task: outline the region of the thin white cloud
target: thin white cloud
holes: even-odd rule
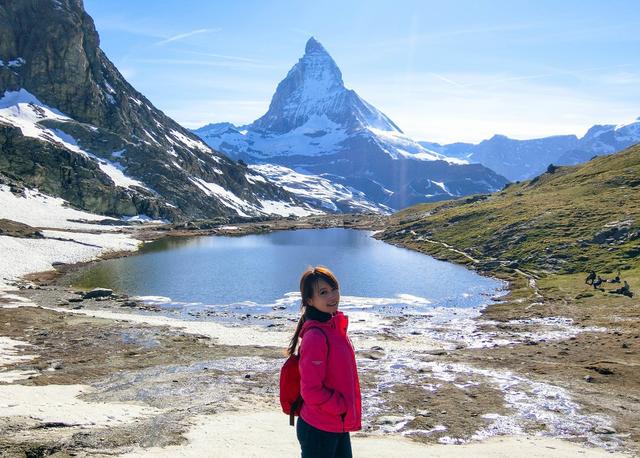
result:
[[[235,56],[213,53],[201,52],[193,51],[189,51],[186,53],[190,54],[204,56],[217,58],[225,60],[258,64],[263,64],[265,62],[254,59],[239,56]]]
[[[465,87],[465,85],[459,83],[451,79],[439,74],[433,73],[431,73],[429,74],[445,82],[455,86],[461,87]]]
[[[244,67],[251,68],[279,69],[284,67],[267,64],[261,64],[247,61],[231,60],[212,60],[190,59],[151,58],[131,60],[135,62],[146,64],[173,65],[182,66],[202,66],[213,67],[236,68]]]
[[[154,44],[157,46],[161,46],[168,43],[178,41],[195,35],[220,31],[222,29],[214,29],[209,28],[205,29],[199,29],[184,33],[175,35],[171,37],[165,39]]]

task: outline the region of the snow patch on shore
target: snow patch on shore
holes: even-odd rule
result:
[[[65,238],[69,241],[46,239],[35,239],[0,236],[0,251],[3,255],[0,259],[0,289],[8,289],[9,285],[21,276],[34,272],[48,271],[53,269],[53,263],[74,263],[92,260],[109,251],[136,250],[140,242],[125,234],[92,234],[49,231],[44,231],[44,235]]]
[[[32,345],[29,343],[13,339],[8,337],[0,336],[0,366],[11,364],[18,362],[33,360],[37,356],[31,355],[21,354],[21,350],[20,347],[27,347]]]
[[[115,233],[118,227],[82,223],[68,220],[93,221],[110,218],[68,208],[64,200],[45,195],[33,189],[26,189],[23,197],[12,194],[8,186],[0,185],[0,217],[19,222],[38,228],[49,228],[41,232],[47,238],[41,239],[0,236],[0,290],[10,289],[10,285],[20,277],[29,273],[52,270],[54,263],[74,263],[92,260],[105,253],[115,251],[135,251],[141,243],[127,234]],[[50,229],[66,229],[64,231]]]
[[[150,407],[120,403],[96,403],[83,401],[77,397],[91,392],[91,387],[83,385],[54,385],[38,386],[6,385],[0,387],[0,417],[24,416],[43,422],[65,423],[70,426],[107,426],[111,427],[131,422],[142,417],[159,414],[160,410]]]
[[[114,226],[107,226],[74,222],[69,220],[84,220],[89,221],[112,220],[116,222],[115,218],[89,213],[71,208],[66,201],[60,198],[52,197],[44,194],[35,189],[25,189],[24,196],[12,194],[8,185],[0,185],[0,218],[8,219],[35,227],[41,227],[67,229],[114,231],[121,228]]]
[[[34,371],[30,370],[25,371],[21,370],[14,370],[10,371],[0,371],[0,383],[12,384],[17,381],[24,380],[30,378],[30,377],[39,375],[39,372]]]

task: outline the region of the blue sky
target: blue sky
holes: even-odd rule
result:
[[[312,35],[322,43],[341,69],[345,85],[386,114],[408,134],[417,139],[443,142],[466,141],[477,142],[498,133],[521,139],[560,134],[582,135],[593,124],[614,124],[630,122],[640,115],[640,2],[636,0],[474,1],[324,1],[316,3],[296,1],[177,1],[85,0],[85,7],[95,21],[103,49],[127,79],[155,105],[184,126],[194,128],[212,122],[249,123],[265,113],[277,84],[302,55],[306,41]]]

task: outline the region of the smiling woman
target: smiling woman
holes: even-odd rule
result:
[[[289,356],[294,354],[300,339],[299,356],[300,390],[302,405],[297,426],[297,436],[301,446],[302,458],[317,457],[352,457],[349,432],[361,430],[361,397],[357,368],[353,346],[347,335],[348,317],[338,310],[340,297],[338,280],[327,267],[319,266],[305,270],[300,280],[301,306],[302,313],[288,351]]]

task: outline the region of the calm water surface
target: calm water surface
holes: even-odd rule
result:
[[[133,296],[167,296],[175,304],[229,305],[246,302],[265,305],[272,304],[298,290],[298,281],[301,273],[308,265],[326,265],[334,271],[341,282],[341,295],[356,296],[362,302],[369,298],[397,298],[397,305],[416,302],[405,295],[418,297],[421,306],[469,307],[484,304],[504,286],[501,282],[481,276],[453,264],[436,260],[428,256],[384,243],[370,237],[371,232],[337,229],[283,231],[266,234],[235,237],[210,236],[187,239],[167,239],[145,245],[139,255],[101,262],[73,280],[74,285],[85,287],[109,287]],[[395,301],[386,300],[387,306]]]

